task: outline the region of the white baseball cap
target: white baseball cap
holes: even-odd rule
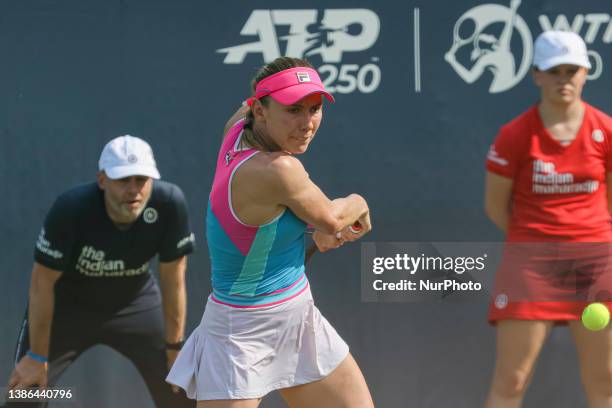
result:
[[[110,179],[118,179],[133,176],[147,176],[156,179],[160,179],[160,174],[156,166],[152,150],[149,144],[142,139],[128,135],[124,135],[116,138],[107,143],[100,156],[99,163],[99,170],[104,171]]]
[[[573,32],[552,30],[541,33],[535,41],[533,64],[540,70],[544,71],[556,66],[564,64],[574,65],[590,69],[591,67],[588,57],[586,45],[581,37]]]

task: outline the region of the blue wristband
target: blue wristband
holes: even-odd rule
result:
[[[27,356],[36,361],[43,363],[47,363],[48,361],[49,360],[45,357],[34,353],[30,350],[28,350],[26,354]]]

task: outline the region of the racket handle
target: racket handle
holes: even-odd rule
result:
[[[312,243],[307,249],[305,253],[305,256],[304,263],[307,263],[310,259],[318,250],[318,249],[315,243]]]

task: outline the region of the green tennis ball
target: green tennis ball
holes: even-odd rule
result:
[[[582,316],[582,322],[585,327],[589,330],[594,331],[598,331],[604,329],[608,324],[610,320],[610,312],[607,306],[601,303],[590,303],[584,310]]]

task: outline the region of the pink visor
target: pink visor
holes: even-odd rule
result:
[[[333,96],[328,92],[325,89],[316,70],[306,67],[297,67],[284,70],[263,79],[257,84],[254,98],[259,99],[268,95],[278,102],[284,105],[290,105],[294,104],[303,98],[314,93],[322,93],[330,102],[334,102]],[[251,98],[249,105],[253,102]]]

